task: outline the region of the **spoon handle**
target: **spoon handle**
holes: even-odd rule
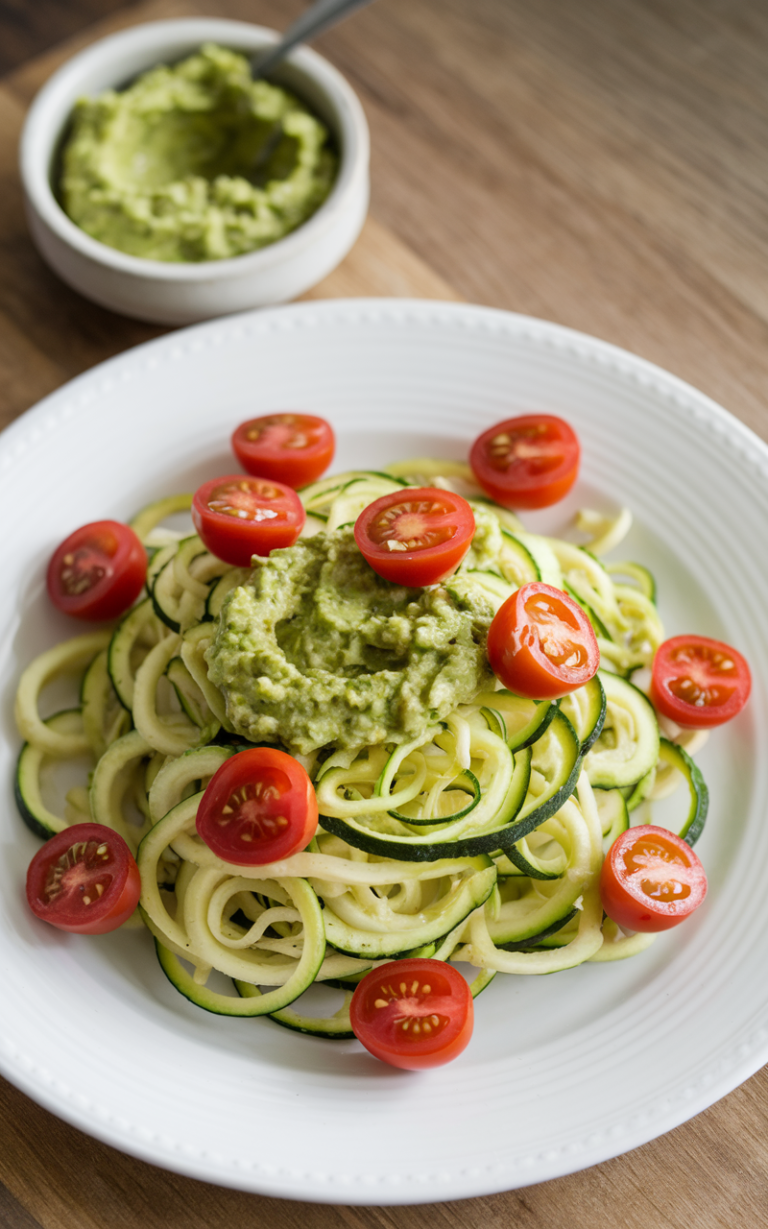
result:
[[[264,55],[256,58],[253,63],[253,76],[257,78],[262,76],[294,48],[298,44],[307,41],[324,30],[332,26],[356,10],[371,2],[371,0],[316,0],[316,2],[289,27],[278,44]]]

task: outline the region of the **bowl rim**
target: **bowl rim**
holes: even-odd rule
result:
[[[106,58],[118,65],[126,54],[147,52],[147,70],[173,53],[174,44],[181,55],[206,42],[222,42],[246,53],[277,42],[280,34],[266,27],[231,19],[202,17],[173,19],[143,23],[101,38],[71,57],[50,77],[35,96],[22,129],[19,152],[20,172],[27,204],[62,242],[92,261],[112,271],[147,280],[164,282],[221,281],[233,277],[251,277],[302,253],[336,223],[338,213],[346,209],[348,198],[368,171],[370,142],[368,126],[360,101],[345,77],[324,58],[307,47],[299,47],[285,61],[319,85],[334,112],[343,151],[336,180],[328,197],[312,216],[284,237],[256,251],[218,260],[193,262],[168,262],[130,255],[94,239],[70,219],[54,195],[49,177],[52,153],[77,95],[77,82],[87,75],[97,62]]]

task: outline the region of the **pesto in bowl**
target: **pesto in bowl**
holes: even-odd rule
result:
[[[247,57],[213,44],[205,44],[200,51],[171,66],[161,65],[142,74],[124,91],[109,90],[77,103],[62,154],[61,199],[68,216],[92,238],[130,255],[168,262],[197,262],[219,260],[253,252],[284,237],[308,219],[327,198],[336,177],[338,162],[327,127],[292,93],[265,81],[253,81]]]

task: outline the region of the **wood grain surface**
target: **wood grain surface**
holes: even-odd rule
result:
[[[605,338],[661,364],[716,398],[766,439],[768,434],[768,5],[764,0],[380,0],[316,43],[358,90],[369,118],[373,144],[371,216],[353,253],[309,296],[388,295],[465,299],[542,316]],[[614,1229],[740,1227],[762,1229],[768,1222],[768,1068],[685,1126],[621,1158],[557,1181],[484,1199],[401,1209],[308,1205],[251,1196],[178,1177],[117,1153],[49,1115],[10,1085],[0,1081],[0,1224],[5,1229],[247,1229],[263,1225],[275,1229],[455,1229]],[[38,86],[69,53],[111,29],[153,18],[201,13],[236,17],[282,28],[305,7],[299,0],[170,0],[128,5],[118,0],[0,0],[0,222],[0,426],[89,366],[163,331],[104,311],[63,286],[40,260],[26,233],[16,164],[16,146],[26,107]]]

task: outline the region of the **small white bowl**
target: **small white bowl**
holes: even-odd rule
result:
[[[111,87],[121,87],[152,66],[181,59],[209,41],[249,54],[273,44],[278,36],[271,30],[235,21],[208,19],[186,19],[143,24],[103,39],[71,59],[53,75],[34,100],[21,135],[20,164],[28,219],[33,238],[46,262],[72,287],[102,305],[132,317],[163,324],[185,324],[250,308],[284,302],[298,296],[327,275],[346,255],[362,228],[369,200],[369,133],[360,102],[348,83],[326,60],[305,47],[297,50],[269,76],[303,99],[330,127],[340,151],[340,167],[333,189],[316,213],[288,236],[254,253],[217,261],[171,263],[129,256],[90,237],[65,214],[53,191],[52,176],[62,135],[76,100]]]

